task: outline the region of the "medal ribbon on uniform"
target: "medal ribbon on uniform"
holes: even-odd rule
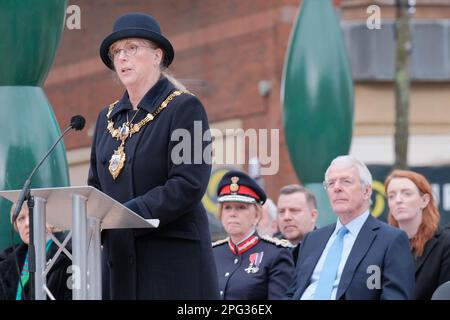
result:
[[[249,257],[250,265],[244,270],[248,273],[257,273],[259,270],[259,266],[262,261],[262,260],[264,253],[265,252],[260,252],[256,253],[252,253]]]
[[[141,128],[154,119],[162,110],[166,108],[169,103],[173,98],[182,94],[183,93],[193,94],[185,90],[176,90],[169,95],[153,113],[148,113],[144,119],[137,123],[133,124],[128,121],[118,128],[114,128],[114,123],[109,117],[118,101],[115,102],[110,105],[106,116],[108,120],[107,128],[114,139],[121,140],[121,143],[115,151],[109,162],[109,170],[114,180],[118,177],[124,166],[126,161],[125,144],[128,138],[131,138],[132,135],[139,132]]]
[[[259,268],[259,266],[261,263],[263,258],[264,252],[260,252],[256,254],[255,264],[254,273],[258,272]]]

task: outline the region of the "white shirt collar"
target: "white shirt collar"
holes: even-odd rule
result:
[[[236,246],[240,244],[252,236],[256,231],[256,230],[254,227],[251,232],[245,237],[240,241],[237,243],[235,243]]]
[[[349,233],[356,237],[361,229],[363,225],[366,221],[370,213],[368,209],[365,211],[360,215],[345,225],[345,226],[349,231]],[[338,217],[336,227],[333,233],[333,234],[337,234],[338,230],[343,226]]]

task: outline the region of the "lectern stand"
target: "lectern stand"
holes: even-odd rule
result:
[[[100,232],[103,229],[142,228],[157,228],[160,220],[154,219],[146,220],[102,192],[90,186],[84,187],[70,187],[31,189],[31,194],[34,198],[35,203],[34,212],[34,240],[36,253],[35,300],[45,300],[47,296],[54,298],[46,285],[46,276],[56,259],[63,251],[72,261],[72,276],[72,291],[74,300],[98,300],[102,298],[101,291],[101,255]],[[52,239],[60,247],[51,262],[47,265],[45,248],[46,242],[46,223],[60,230],[69,232],[62,244],[53,235]],[[0,191],[1,196],[15,203],[20,193],[20,189],[11,191]],[[72,237],[72,254],[64,247]]]

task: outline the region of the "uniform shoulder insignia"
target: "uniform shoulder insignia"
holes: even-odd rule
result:
[[[275,238],[265,235],[264,236],[260,236],[261,239],[266,241],[267,242],[274,244],[277,246],[280,246],[288,248],[292,248],[293,246],[289,241],[285,239],[281,239]]]
[[[227,243],[229,239],[229,237],[227,237],[227,238],[219,240],[216,241],[212,243],[212,247],[214,247]]]

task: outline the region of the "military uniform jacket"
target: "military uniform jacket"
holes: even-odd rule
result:
[[[211,166],[204,161],[203,154],[208,155],[207,147],[210,142],[205,134],[209,127],[206,113],[200,101],[194,96],[188,93],[183,93],[172,100],[156,117],[127,139],[125,146],[126,162],[121,174],[114,180],[108,169],[110,158],[121,142],[113,138],[107,128],[107,119],[108,107],[104,108],[99,114],[92,146],[88,184],[102,191],[137,213],[145,219],[160,219],[160,226],[156,229],[134,229],[108,230],[102,232],[104,297],[114,299],[218,299],[216,270],[213,257],[207,216],[201,202],[210,177]],[[139,104],[140,110],[132,124],[139,122],[149,113],[154,112],[171,93],[177,89],[164,76],[148,91]],[[127,91],[110,114],[115,129],[120,126],[134,115]],[[172,154],[181,155],[184,159],[178,163],[172,162]],[[192,149],[180,149],[181,143]]]
[[[215,242],[213,245],[213,249],[218,271],[219,287],[221,299],[230,300],[260,300],[281,299],[286,293],[290,284],[295,269],[289,244],[285,240],[281,240],[268,237],[260,237],[255,234],[241,243],[238,247],[234,246],[229,238]]]

